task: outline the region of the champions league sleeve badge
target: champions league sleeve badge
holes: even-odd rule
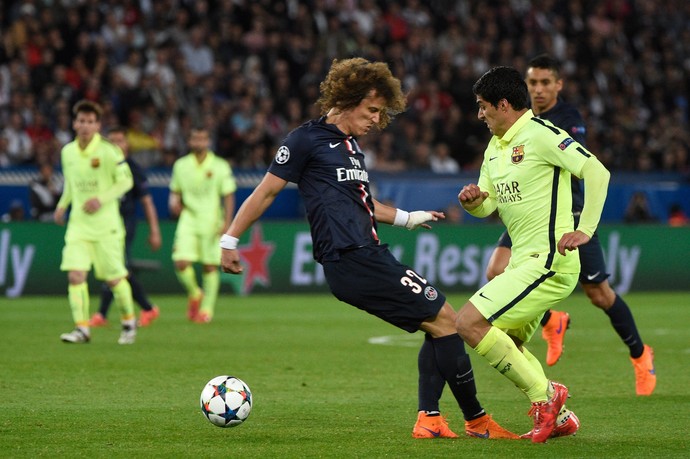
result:
[[[290,152],[288,147],[283,145],[278,150],[276,154],[275,159],[276,163],[280,164],[284,164],[287,163],[290,157]]]

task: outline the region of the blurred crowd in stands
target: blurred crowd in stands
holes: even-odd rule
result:
[[[270,163],[279,139],[308,118],[317,117],[318,85],[333,59],[357,56],[386,61],[409,94],[409,110],[398,117],[387,131],[361,140],[371,169],[380,171],[429,170],[444,172],[477,169],[489,132],[477,119],[472,83],[494,65],[511,65],[523,71],[529,58],[546,51],[563,62],[564,97],[580,109],[588,124],[587,146],[612,170],[688,172],[690,166],[688,125],[690,90],[690,1],[684,0],[237,0],[3,0],[0,15],[0,166],[58,164],[60,147],[72,139],[70,108],[81,98],[97,101],[105,107],[104,130],[115,125],[126,125],[133,157],[145,167],[166,167],[187,151],[186,138],[191,126],[200,122],[213,132],[213,149],[236,167],[263,169]]]

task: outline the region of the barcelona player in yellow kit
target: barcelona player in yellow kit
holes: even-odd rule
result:
[[[578,281],[580,262],[576,249],[590,240],[598,224],[605,200],[610,174],[597,158],[568,134],[547,121],[537,118],[529,108],[529,96],[527,86],[519,72],[510,67],[496,67],[484,74],[474,85],[479,119],[485,122],[493,135],[485,152],[478,183],[464,186],[458,197],[461,204],[472,216],[485,217],[497,210],[511,237],[513,244],[510,262],[504,273],[497,276],[473,295],[459,311],[456,321],[457,333],[495,368],[525,393],[531,402],[529,414],[533,419],[533,429],[526,435],[534,442],[544,442],[549,438],[562,435],[559,426],[575,415],[563,407],[568,394],[567,386],[548,380],[540,363],[524,346],[534,334],[545,311],[570,295]],[[571,179],[573,175],[585,179],[585,202],[577,227],[572,214]]]
[[[646,396],[652,394],[656,385],[656,374],[654,366],[653,349],[642,339],[631,309],[623,298],[613,290],[608,280],[609,275],[599,236],[596,231],[589,242],[578,248],[581,265],[579,280],[580,285],[592,304],[602,310],[607,315],[614,330],[629,350],[629,357],[634,367],[636,394]],[[557,127],[565,131],[585,147],[586,131],[585,121],[575,107],[559,97],[564,85],[558,60],[544,53],[529,61],[526,73],[526,80],[531,100],[532,111],[538,118],[549,120]],[[546,364],[551,366],[557,363],[563,351],[563,340],[570,323],[569,313],[563,311],[548,310],[541,321],[543,338],[547,341]],[[487,266],[487,278],[490,280],[504,270],[510,258],[512,244],[507,231],[501,235]],[[572,181],[573,201],[573,214],[577,224],[584,202],[584,192],[578,179]]]
[[[221,250],[218,244],[218,237],[231,222],[234,212],[234,196],[236,185],[230,166],[226,160],[215,155],[209,148],[210,143],[209,132],[203,128],[196,128],[191,130],[189,142],[190,153],[177,160],[174,165],[170,186],[170,210],[173,215],[180,215],[175,234],[172,256],[177,277],[187,292],[188,300],[188,318],[194,322],[205,323],[212,321],[220,284],[219,268],[221,259]],[[202,267],[202,289],[198,284],[192,263],[200,263]]]
[[[131,172],[120,149],[99,135],[102,110],[100,106],[90,101],[83,100],[74,105],[73,128],[76,134],[75,140],[64,146],[61,153],[61,161],[64,180],[64,189],[54,214],[55,223],[64,224],[67,209],[71,208],[65,236],[65,244],[62,254],[61,270],[68,272],[68,296],[75,328],[72,332],[61,334],[62,341],[69,343],[86,343],[90,342],[89,309],[90,305],[87,276],[93,265],[96,279],[104,280],[112,291],[121,314],[122,330],[118,343],[131,345],[135,341],[136,327],[131,288],[127,280],[128,271],[125,265],[124,226],[119,210],[119,198],[131,188],[133,183]]]

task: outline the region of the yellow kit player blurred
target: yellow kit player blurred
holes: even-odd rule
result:
[[[133,186],[131,172],[120,149],[100,136],[102,108],[94,102],[83,100],[73,106],[75,140],[65,145],[61,152],[61,161],[64,180],[64,189],[54,214],[54,221],[61,225],[65,223],[65,213],[71,205],[60,269],[68,273],[68,297],[75,326],[73,331],[61,335],[61,341],[68,343],[86,343],[90,342],[89,311],[90,304],[87,277],[92,265],[97,279],[104,280],[111,289],[121,314],[122,330],[118,344],[133,344],[136,336],[136,326],[131,288],[127,278],[128,273],[125,263],[124,238],[125,234],[123,222],[119,210],[119,198]]]
[[[193,128],[189,140],[190,153],[180,158],[174,163],[171,181],[169,206],[172,216],[180,216],[174,238],[172,255],[178,279],[187,292],[188,300],[188,319],[198,323],[207,323],[212,320],[220,283],[219,269],[221,257],[221,250],[217,242],[224,229],[229,226],[234,214],[236,184],[230,166],[226,160],[217,156],[209,149],[210,143],[209,131],[204,128]],[[202,289],[198,284],[192,263],[200,263],[202,267]]]

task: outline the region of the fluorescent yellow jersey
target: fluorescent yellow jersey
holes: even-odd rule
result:
[[[56,207],[64,209],[71,205],[65,240],[70,241],[78,240],[93,241],[124,236],[124,227],[119,208],[119,198],[132,187],[133,183],[130,169],[120,148],[106,140],[97,132],[84,150],[80,148],[77,139],[63,146],[61,153],[61,160],[64,183],[63,193]],[[94,197],[98,198],[102,207],[92,215],[83,210],[84,203]]]
[[[587,161],[599,162],[594,156],[565,132],[555,127],[548,121],[536,118],[532,111],[528,109],[501,138],[493,136],[487,147],[481,168],[478,186],[490,195],[482,205],[469,213],[478,216],[487,216],[497,208],[501,219],[507,228],[513,244],[510,265],[517,266],[530,260],[537,261],[550,270],[563,273],[579,273],[580,265],[577,251],[567,252],[564,257],[557,252],[557,244],[563,234],[575,230],[572,209],[571,174],[582,178],[582,170]],[[605,188],[603,194],[592,207],[604,206]],[[600,216],[596,215],[594,229]]]
[[[181,195],[183,207],[178,224],[178,230],[188,231],[197,234],[206,234],[217,233],[223,229],[224,217],[220,199],[236,191],[236,183],[229,164],[225,159],[218,157],[213,152],[209,152],[200,164],[195,155],[190,153],[178,159],[174,164],[170,186],[170,190]]]

